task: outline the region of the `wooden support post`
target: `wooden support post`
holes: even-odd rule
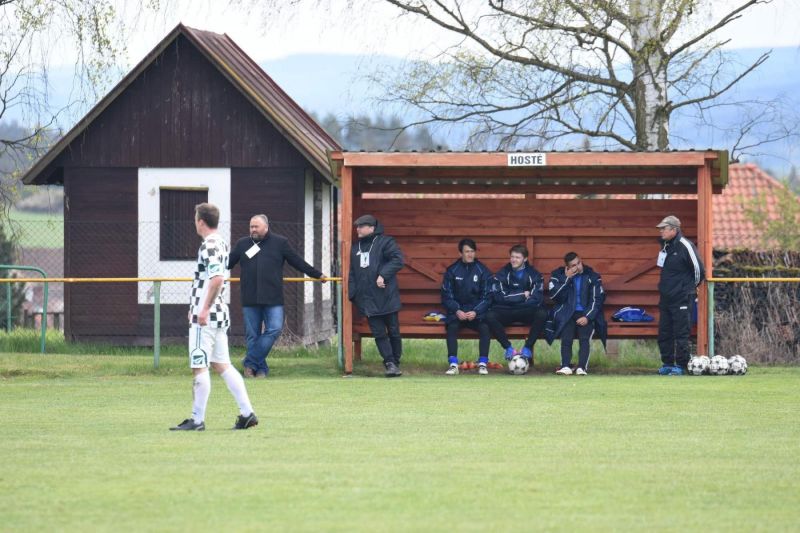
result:
[[[349,279],[350,257],[353,229],[353,197],[354,193],[352,168],[344,166],[341,170],[342,201],[341,206],[341,226],[342,244],[340,248],[342,255],[341,261],[342,269],[341,275],[342,279],[343,309],[343,324],[342,331],[345,361],[344,368],[346,374],[352,374],[353,368],[353,325],[352,306],[349,299],[348,283]]]
[[[697,242],[700,258],[705,267],[707,278],[712,276],[712,254],[713,250],[712,233],[712,187],[710,170],[708,161],[704,166],[698,169],[697,178],[698,193],[697,198],[697,225],[698,229]],[[704,280],[700,285],[698,290],[697,353],[712,356],[708,351],[708,313],[707,288]]]

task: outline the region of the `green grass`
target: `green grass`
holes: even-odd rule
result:
[[[273,359],[271,379],[246,382],[262,423],[252,431],[230,432],[236,409],[219,377],[214,377],[205,434],[175,434],[165,428],[187,416],[191,399],[191,382],[183,357],[164,356],[160,370],[153,371],[151,357],[0,354],[0,453],[4,460],[0,475],[0,529],[11,531],[378,531],[683,530],[706,531],[794,530],[800,520],[797,499],[800,487],[798,368],[753,368],[746,377],[678,377],[596,374],[586,377],[475,375],[448,377],[406,364],[411,374],[395,380],[362,377],[372,362],[358,364],[359,377],[341,378],[332,357],[287,357]]]
[[[26,248],[64,248],[64,232],[63,219],[52,214],[12,210],[9,215],[15,234],[19,234],[19,244]]]

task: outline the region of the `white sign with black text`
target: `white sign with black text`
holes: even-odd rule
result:
[[[507,156],[507,166],[546,166],[546,153],[509,153]]]

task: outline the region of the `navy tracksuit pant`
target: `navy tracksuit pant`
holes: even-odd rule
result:
[[[658,333],[658,343],[663,365],[671,366],[679,366],[685,369],[690,359],[689,346],[689,340],[691,328],[691,314],[695,297],[694,293],[674,302],[659,302],[660,315]]]

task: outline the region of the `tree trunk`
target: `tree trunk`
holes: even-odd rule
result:
[[[632,63],[634,78],[634,88],[636,95],[635,122],[636,144],[639,149],[647,151],[668,149],[669,117],[667,113],[667,70],[666,57],[660,38],[661,0],[630,0],[630,6],[632,47],[635,52]]]

